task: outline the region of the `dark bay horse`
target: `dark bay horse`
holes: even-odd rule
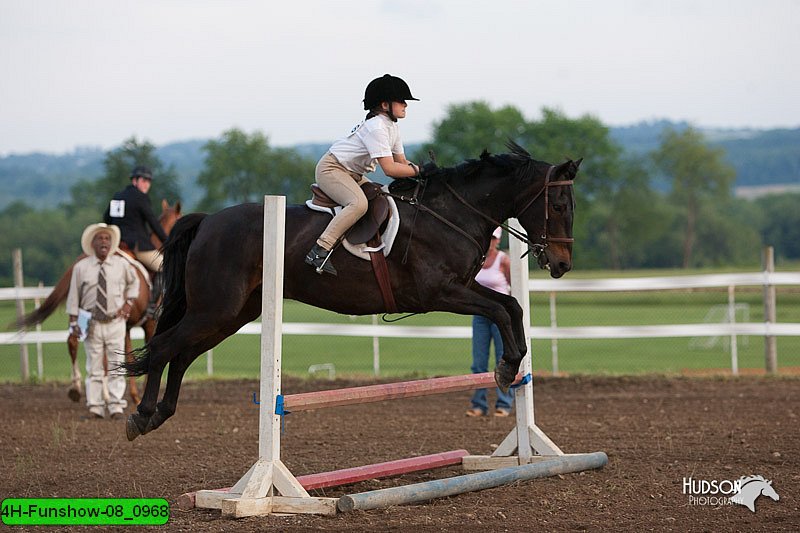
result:
[[[526,349],[521,309],[514,298],[473,283],[496,225],[509,218],[517,218],[530,237],[529,246],[538,256],[539,265],[557,279],[572,268],[573,181],[581,161],[569,161],[556,166],[534,160],[524,149],[510,142],[511,153],[494,155],[484,152],[478,160],[469,160],[455,167],[438,169],[426,177],[415,222],[415,204],[398,200],[402,223],[388,261],[391,284],[399,311],[418,313],[437,311],[486,316],[499,326],[504,346],[504,358],[494,371],[497,384],[506,389],[514,380]],[[241,204],[210,215],[195,213],[184,216],[176,225],[164,248],[165,293],[155,336],[141,349],[135,362],[122,365],[129,375],[148,375],[146,387],[137,411],[129,416],[126,430],[129,441],[158,427],[175,412],[182,378],[193,360],[261,315],[263,204]],[[339,248],[334,255],[339,276],[319,275],[303,261],[306,253],[331,218],[300,205],[287,206],[284,265],[284,297],[340,313],[358,315],[382,313],[387,311],[369,264]],[[157,404],[161,375],[169,362],[168,377],[163,399]],[[408,245],[407,261],[402,259]]]
[[[135,269],[139,280],[139,294],[134,302],[129,316],[126,323],[126,331],[125,346],[126,354],[132,354],[130,335],[131,328],[138,326],[143,327],[146,342],[151,339],[155,331],[155,319],[146,313],[150,299],[150,291],[148,283],[140,269]],[[72,272],[75,263],[87,256],[82,253],[65,272],[54,287],[52,291],[39,308],[17,321],[16,327],[21,329],[31,327],[44,321],[66,300],[69,290]],[[72,336],[68,336],[67,341],[68,349],[72,364],[71,386],[68,392],[68,397],[75,402],[79,401],[81,396],[81,373],[77,363],[78,345],[78,339]],[[176,222],[181,216],[181,204],[179,200],[171,207],[166,200],[162,200],[162,211],[159,221],[165,233],[169,235]],[[135,377],[131,376],[128,381],[128,393],[134,403],[138,403],[140,399],[136,383]],[[161,248],[162,244],[156,235],[151,233],[151,242],[157,248]]]

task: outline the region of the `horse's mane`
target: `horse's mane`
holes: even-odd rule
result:
[[[743,476],[740,478],[740,482],[747,482],[747,484],[754,481],[759,481],[766,482],[768,483],[769,481],[765,479],[762,475],[753,475],[751,476]]]
[[[508,140],[506,144],[510,153],[493,154],[484,148],[478,159],[468,159],[452,167],[440,167],[425,177],[434,180],[458,176],[467,179],[477,174],[488,165],[499,167],[514,171],[527,172],[530,165],[535,162],[527,150],[512,140]]]

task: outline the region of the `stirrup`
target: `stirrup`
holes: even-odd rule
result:
[[[327,273],[335,276],[339,275],[330,260],[331,251],[326,250],[317,244],[315,244],[305,257],[305,262],[315,268],[318,274]]]

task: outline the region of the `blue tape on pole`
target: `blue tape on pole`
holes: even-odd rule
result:
[[[284,397],[283,395],[277,395],[276,400],[276,404],[275,413],[281,417],[281,434],[285,433],[285,416],[290,414],[290,411],[285,410]]]
[[[532,381],[532,375],[529,373],[524,376],[523,377],[519,383],[510,386],[510,389],[516,389]]]
[[[284,396],[282,395],[277,395],[276,399],[276,403],[275,414],[279,415],[280,416],[284,416]]]

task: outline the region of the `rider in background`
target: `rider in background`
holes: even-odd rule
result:
[[[137,259],[150,271],[154,273],[158,272],[161,266],[162,258],[160,253],[150,241],[150,230],[156,234],[163,244],[167,237],[152,209],[148,193],[151,186],[152,176],[151,170],[145,166],[136,166],[130,176],[131,184],[115,194],[104,214],[103,219],[106,224],[112,224],[119,227],[121,234],[121,240],[134,254]]]
[[[400,78],[387,74],[371,81],[366,88],[363,103],[368,112],[364,120],[345,137],[335,142],[317,164],[315,174],[316,183],[329,197],[344,207],[331,221],[306,256],[305,262],[326,273],[338,275],[328,256],[341,237],[367,212],[368,202],[360,186],[368,180],[365,174],[374,171],[378,163],[386,175],[392,178],[406,178],[420,175],[420,167],[406,160],[397,122],[406,116],[407,100],[419,100],[412,96],[409,86]]]

